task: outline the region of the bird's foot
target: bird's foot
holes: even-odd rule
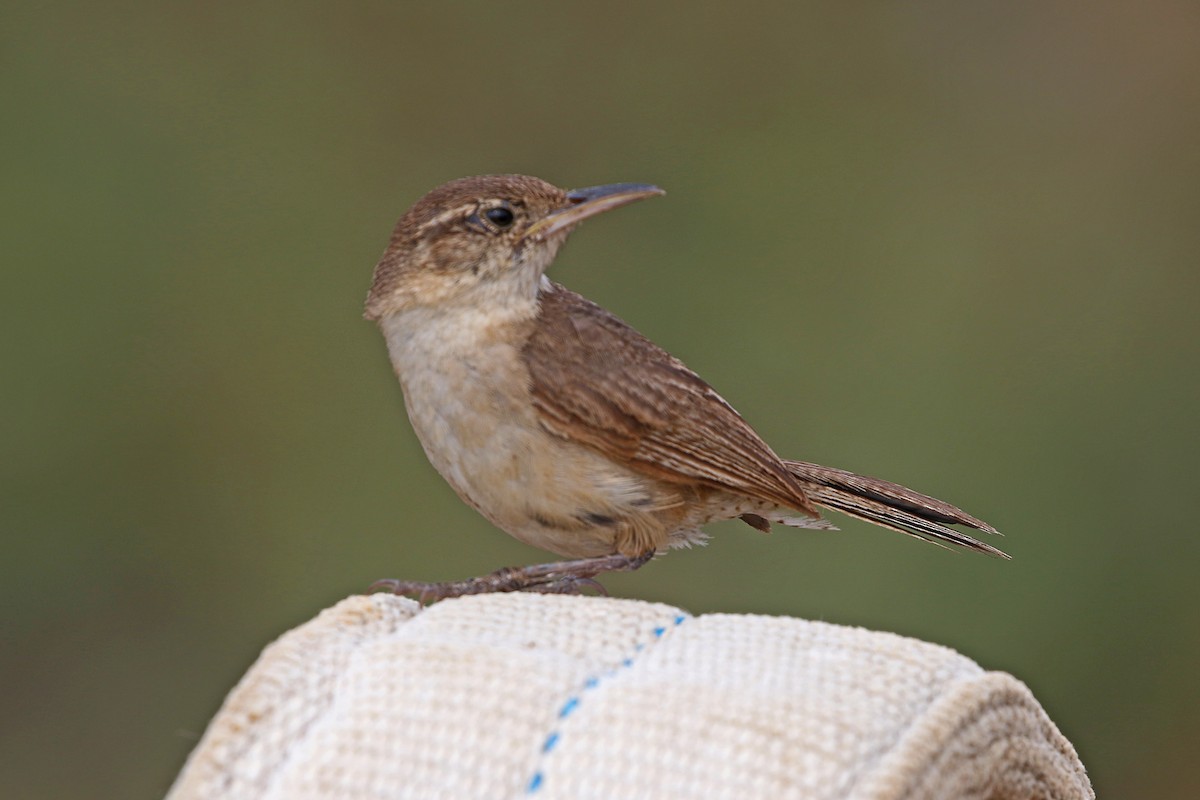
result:
[[[499,592],[526,591],[556,594],[580,594],[587,587],[608,595],[595,576],[606,572],[635,570],[650,560],[655,553],[649,552],[638,556],[612,555],[520,567],[507,567],[482,576],[457,581],[439,582],[426,582],[386,579],[377,581],[369,587],[368,592],[382,591],[414,598],[424,605],[444,599],[466,595]]]

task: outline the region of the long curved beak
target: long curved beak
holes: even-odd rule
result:
[[[620,183],[573,190],[567,193],[568,206],[554,211],[534,223],[526,232],[524,238],[536,241],[573,226],[585,219],[606,211],[652,196],[666,194],[658,187],[650,184]]]

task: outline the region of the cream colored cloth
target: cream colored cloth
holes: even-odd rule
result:
[[[270,798],[274,800],[344,800],[364,798],[771,798],[1092,798],[1094,794],[1076,753],[1023,684],[1005,673],[988,672],[950,649],[899,636],[799,619],[717,614],[695,617],[667,605],[617,599],[513,593],[447,600],[423,609],[406,599],[380,594],[349,598],[271,644],[224,703],[169,793],[171,800]]]

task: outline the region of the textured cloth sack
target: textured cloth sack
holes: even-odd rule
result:
[[[714,614],[695,617],[670,606],[618,599],[513,593],[451,599],[423,609],[410,600],[382,594],[349,598],[271,644],[227,699],[171,789],[170,800],[264,798],[296,800],[379,798],[943,798],[1094,798],[1077,754],[1023,684],[1005,673],[988,672],[950,649],[899,636],[792,618]]]

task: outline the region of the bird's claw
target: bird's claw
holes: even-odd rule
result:
[[[654,555],[650,552],[634,557],[615,555],[546,564],[504,568],[483,576],[458,581],[440,582],[424,582],[393,579],[381,579],[371,584],[367,593],[384,592],[413,598],[423,605],[440,600],[468,595],[500,592],[527,591],[550,594],[582,594],[587,587],[607,597],[607,591],[594,577],[600,573],[612,571],[631,571],[643,565]]]

